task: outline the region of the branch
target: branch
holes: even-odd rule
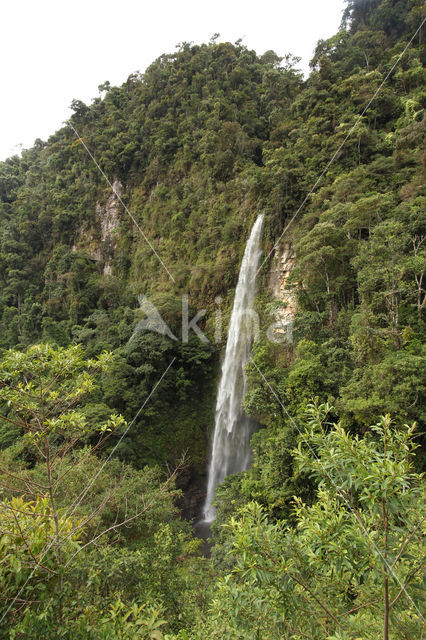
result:
[[[7,484],[6,484],[3,480],[1,485],[0,483],[0,489],[5,490],[9,492],[16,493],[22,496],[22,493],[24,489],[20,488],[20,489]],[[40,495],[41,494],[37,491],[32,491],[27,485],[25,488],[25,493],[35,497]]]
[[[29,432],[31,431],[31,427],[28,424],[26,420],[22,420],[19,422],[12,419],[6,416],[2,415],[0,415],[0,421],[3,420],[13,425],[19,429],[23,429],[24,431]],[[31,442],[37,449],[42,457],[44,458],[44,455],[35,441]],[[40,425],[40,421],[38,419],[39,423]],[[41,429],[41,424],[40,427]]]
[[[420,563],[418,567],[413,570],[408,576],[404,584],[401,588],[399,592],[392,602],[390,603],[389,608],[393,607],[402,595],[405,592],[409,582],[419,570],[423,567],[422,563]],[[423,621],[424,619],[420,611],[418,611],[419,615]]]
[[[74,437],[70,436],[70,439],[63,442],[62,446],[58,446],[54,454],[51,454],[50,460],[52,464],[52,469],[54,461],[58,458],[64,458],[70,449],[72,449],[81,438],[83,434]]]
[[[3,420],[7,421],[8,423],[12,424],[20,429],[23,428],[23,424],[22,422],[18,422],[7,417],[8,416],[0,415],[0,421]]]
[[[100,538],[111,531],[119,528],[125,525],[129,522],[134,520],[142,515],[151,507],[155,500],[152,500],[144,509],[133,516],[117,524],[113,525],[96,536],[81,547],[75,552],[64,566],[65,569],[75,557],[84,549],[94,543]]]
[[[85,527],[85,525],[97,515],[99,514],[108,501],[115,493],[113,492],[118,488],[116,484],[114,491],[108,494],[99,504],[86,519],[81,521],[78,525],[71,530],[71,531],[63,541],[65,542],[76,533],[76,532]]]
[[[326,613],[330,617],[334,620],[336,624],[340,627],[342,626],[338,619],[332,613],[305,584],[301,580],[297,578],[293,575],[289,573],[289,577],[292,579],[310,594],[311,596]],[[264,535],[263,538],[267,552],[268,556],[272,561],[276,566],[278,564],[273,556],[269,545],[266,541]]]
[[[4,508],[9,510],[13,512],[19,513],[33,517],[43,517],[52,518],[54,517],[50,514],[41,513],[27,512],[16,508],[6,504],[6,503],[2,502],[1,505]]]
[[[57,572],[47,567],[37,560],[33,553],[31,548],[29,544],[21,527],[18,519],[15,513],[12,508],[12,513],[17,526],[23,541],[27,549],[35,564],[41,567],[50,573],[57,575]]]
[[[77,467],[87,459],[91,455],[103,445],[106,440],[111,436],[114,435],[117,430],[118,429],[114,429],[114,431],[109,432],[106,434],[102,434],[102,435],[96,444],[92,447],[75,463],[74,467],[70,466],[62,475],[58,475],[56,479],[56,484],[58,485],[62,482],[64,478],[72,469]]]
[[[27,604],[38,604],[42,602],[41,600],[27,600],[15,597],[9,597],[1,596],[0,594],[0,600],[8,601],[12,600],[14,604],[14,602],[21,602]]]
[[[25,395],[34,400],[39,400],[39,396],[35,396],[25,391],[25,390],[15,386],[7,383],[2,380],[0,380],[0,384],[7,388],[12,389],[17,392]]]
[[[79,403],[81,399],[81,396],[76,396],[72,398],[66,403],[65,403],[61,410],[61,413],[63,413],[69,409],[74,405]],[[66,400],[62,398],[55,402],[57,403],[52,405],[45,415],[46,419],[60,407],[65,401]]]
[[[376,600],[374,600],[369,602],[358,606],[350,610],[338,615],[338,617],[346,616],[368,606],[370,606],[375,604],[380,601]]]
[[[408,537],[403,544],[398,554],[390,568],[393,569],[396,564],[399,560],[408,544],[416,532],[424,521],[426,517],[425,515],[416,526]]]
[[[65,569],[71,561],[85,548],[94,543],[100,538],[111,531],[119,528],[138,518],[151,508],[151,506],[156,502],[156,496],[153,497],[149,503],[145,504],[143,509],[132,516],[123,520],[119,523],[113,525],[100,533],[78,549],[76,553],[71,557],[65,565]],[[160,488],[161,493],[165,491],[175,479],[177,472],[182,467],[178,466],[175,470],[163,484]],[[84,523],[82,523],[77,527],[67,536],[66,541],[76,531],[84,525]],[[93,513],[89,518],[93,517]]]
[[[0,467],[0,473],[3,473],[23,483],[28,486],[28,483],[35,486],[42,490],[47,490],[48,487],[47,487],[36,482],[27,477],[21,477],[14,474],[10,472],[6,469],[4,467]]]
[[[311,596],[318,604],[327,614],[327,615],[333,619],[336,624],[340,627],[342,626],[338,619],[332,613],[318,598],[302,581],[291,574],[288,575],[292,579],[308,592]]]

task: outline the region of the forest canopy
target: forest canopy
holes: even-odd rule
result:
[[[74,99],[70,121],[49,138],[0,164],[0,638],[206,640],[332,640],[420,639],[423,625],[421,580],[424,558],[422,480],[424,432],[426,227],[425,222],[425,4],[420,0],[347,0],[339,32],[316,45],[309,77],[304,79],[294,55],[258,54],[238,42],[183,43],[117,88],[104,81],[90,105]],[[217,491],[210,555],[203,555],[191,524],[200,512],[205,486],[217,383],[224,343],[215,340],[215,318],[220,306],[225,336],[246,239],[256,217],[264,213],[263,255],[255,304],[261,327],[246,373],[245,411],[261,425],[252,438],[252,466],[246,471],[227,478]],[[273,294],[272,272],[290,246],[295,263],[285,282],[285,298]],[[291,314],[292,336],[273,342],[267,330],[279,310]],[[151,300],[170,332],[145,330],[142,299]],[[189,318],[196,317],[207,342],[192,332],[182,340],[183,293]]]

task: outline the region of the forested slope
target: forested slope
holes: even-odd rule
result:
[[[282,60],[271,50],[260,56],[240,43],[183,44],[116,88],[105,82],[90,106],[75,99],[71,121],[47,140],[0,164],[0,346],[3,351],[0,438],[5,521],[9,519],[11,495],[31,502],[15,504],[13,514],[43,512],[44,529],[34,538],[19,537],[29,522],[10,521],[16,554],[1,575],[7,608],[18,591],[10,584],[29,585],[21,607],[5,611],[16,637],[144,638],[241,638],[387,638],[382,622],[392,620],[394,638],[419,638],[421,618],[417,604],[421,553],[419,503],[420,440],[423,432],[425,260],[425,88],[424,3],[420,0],[348,0],[340,32],[317,45],[309,78],[303,79],[291,54]],[[221,303],[226,324],[248,232],[260,211],[265,214],[264,255],[256,307],[261,319],[261,338],[254,344],[245,409],[263,426],[253,437],[253,465],[249,471],[227,479],[219,490],[212,560],[196,558],[188,527],[176,517],[174,483],[163,479],[166,467],[182,467],[177,484],[202,496],[222,343],[214,343],[215,311]],[[46,588],[18,567],[28,550],[58,539],[46,524],[70,507],[61,474],[69,474],[72,500],[85,489],[79,460],[86,450],[91,470],[118,491],[107,496],[97,484],[96,496],[73,516],[91,521],[62,553],[70,564],[69,583],[53,570],[60,557],[24,560],[44,575]],[[271,269],[287,244],[295,250],[295,265],[286,284],[295,300],[293,339],[271,343],[267,331],[281,305],[269,287]],[[126,494],[148,495],[149,512],[143,526],[115,535],[116,519],[129,517]],[[177,339],[135,329],[144,315],[139,306],[143,294],[155,305]],[[57,450],[57,512],[38,495],[50,471],[38,437]],[[182,294],[189,294],[189,315],[208,310],[198,323],[210,341],[202,342],[193,332],[181,341]],[[26,425],[43,423],[44,402],[59,421],[36,435],[22,437]],[[110,530],[100,546],[72,555],[103,528]],[[75,399],[77,416],[57,400],[62,392]],[[54,616],[61,616],[64,636],[54,636]],[[146,508],[130,503],[131,518]],[[80,526],[63,516],[66,531]],[[36,388],[39,405],[26,404]],[[79,434],[67,442],[67,424]],[[72,593],[87,584],[73,606]],[[116,414],[122,414],[131,428],[125,429]],[[57,395],[44,399],[45,385]]]

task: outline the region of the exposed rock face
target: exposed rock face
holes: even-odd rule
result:
[[[90,259],[99,264],[102,269],[104,275],[110,275],[112,271],[112,267],[111,263],[114,256],[117,238],[117,230],[120,224],[120,220],[119,213],[122,206],[119,199],[123,191],[123,187],[120,181],[116,179],[113,183],[113,191],[109,196],[104,205],[96,203],[95,208],[97,223],[95,227],[93,225],[81,229],[75,243],[72,247],[72,251],[82,250],[90,256]]]
[[[292,328],[294,317],[296,310],[296,301],[294,293],[288,282],[289,277],[293,268],[295,259],[295,253],[291,242],[287,242],[276,249],[269,278],[269,287],[274,297],[281,303],[279,307],[275,312],[276,324],[273,329],[272,337],[279,341],[285,337],[290,341],[292,340]]]
[[[199,477],[198,473],[191,466],[184,469],[179,475],[176,482],[176,487],[182,490],[182,495],[177,504],[181,511],[181,516],[188,520],[197,520],[201,517],[202,507],[206,494],[205,485],[205,480]]]
[[[113,191],[103,207],[97,203],[96,206],[96,211],[97,215],[100,219],[101,235],[101,240],[104,241],[112,238],[113,233],[119,225],[119,212],[122,205],[121,204],[119,198],[121,197],[123,189],[121,182],[116,179],[113,184]]]
[[[113,192],[108,198],[104,206],[101,206],[98,202],[96,205],[96,213],[100,222],[101,240],[104,249],[100,251],[104,260],[104,264],[103,271],[104,275],[110,275],[112,270],[111,263],[115,246],[115,232],[120,223],[119,213],[122,206],[119,199],[122,195],[123,187],[120,181],[116,179],[113,183]]]

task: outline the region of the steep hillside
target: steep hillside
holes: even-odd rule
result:
[[[138,295],[145,294],[154,302],[173,332],[180,335],[182,293],[189,293],[190,308],[212,307],[214,297],[221,294],[230,302],[244,242],[244,236],[260,205],[252,191],[262,168],[262,145],[269,135],[269,118],[274,109],[289,102],[302,82],[295,71],[280,68],[275,54],[267,54],[261,59],[240,45],[210,43],[202,46],[182,45],[177,54],[160,57],[143,76],[131,76],[122,88],[100,86],[101,94],[89,108],[76,100],[70,125],[61,129],[46,144],[39,142],[20,159],[15,157],[1,165],[2,185],[1,224],[2,259],[1,340],[4,348],[42,340],[64,345],[71,340],[82,341],[93,355],[107,348],[118,352],[115,374],[103,384],[103,394],[92,410],[94,420],[106,403],[132,418],[172,357],[178,358],[168,386],[163,384],[149,409],[149,414],[133,432],[124,455],[138,464],[160,460],[176,460],[186,448],[204,473],[214,397],[214,347],[199,342],[191,333],[189,345],[182,345],[152,334],[139,335],[129,344],[133,329],[144,313],[138,312]],[[111,195],[110,180],[117,195]],[[143,426],[142,441],[137,435]]]
[[[309,78],[303,79],[291,54],[282,60],[271,50],[260,56],[239,43],[181,44],[174,54],[160,56],[142,75],[132,74],[120,88],[105,82],[90,106],[75,99],[71,120],[47,140],[0,164],[0,396],[0,473],[5,521],[13,534],[0,544],[17,551],[0,576],[7,603],[30,582],[21,605],[8,613],[12,637],[57,637],[56,619],[63,621],[63,638],[243,639],[310,640],[388,637],[389,619],[397,638],[420,638],[421,614],[417,605],[421,565],[419,472],[423,459],[418,447],[424,433],[425,331],[425,63],[424,26],[426,8],[423,0],[348,0],[340,32],[317,45]],[[175,468],[186,451],[188,465],[177,474],[177,485],[185,490],[184,515],[196,517],[203,497],[219,365],[245,241],[259,212],[264,212],[263,258],[256,302],[261,328],[247,372],[245,408],[262,426],[252,438],[253,464],[248,471],[228,477],[218,490],[212,560],[195,558],[188,526],[178,519],[173,481],[160,482],[166,467]],[[89,518],[88,532],[74,537],[63,574],[57,519],[85,486],[86,470],[78,466],[82,457],[98,479],[95,496],[63,523],[67,531],[80,530],[76,517]],[[58,511],[51,512],[43,464],[51,459],[37,445],[47,432],[31,437],[24,430],[46,419],[69,485],[57,492]],[[117,534],[117,518],[139,509],[138,497],[147,495],[142,527],[133,522]],[[168,325],[168,332],[143,329],[148,300]],[[185,313],[195,317],[207,340],[181,334]],[[43,520],[43,531],[24,543],[18,514],[25,516],[24,529]],[[102,524],[110,535],[87,552],[84,535],[96,535]],[[40,408],[46,376],[53,406],[46,415]],[[42,587],[28,575],[32,561],[46,573]],[[29,489],[38,491],[36,502],[9,502]],[[32,550],[48,542],[48,565],[37,560]],[[115,412],[123,414],[131,427],[123,433]],[[68,415],[67,392],[79,411]],[[101,451],[95,443],[99,430],[106,440]],[[221,336],[217,333],[218,310],[224,315]],[[59,405],[67,418],[49,418]],[[82,433],[72,441],[76,424]],[[81,565],[72,561],[81,550]]]

